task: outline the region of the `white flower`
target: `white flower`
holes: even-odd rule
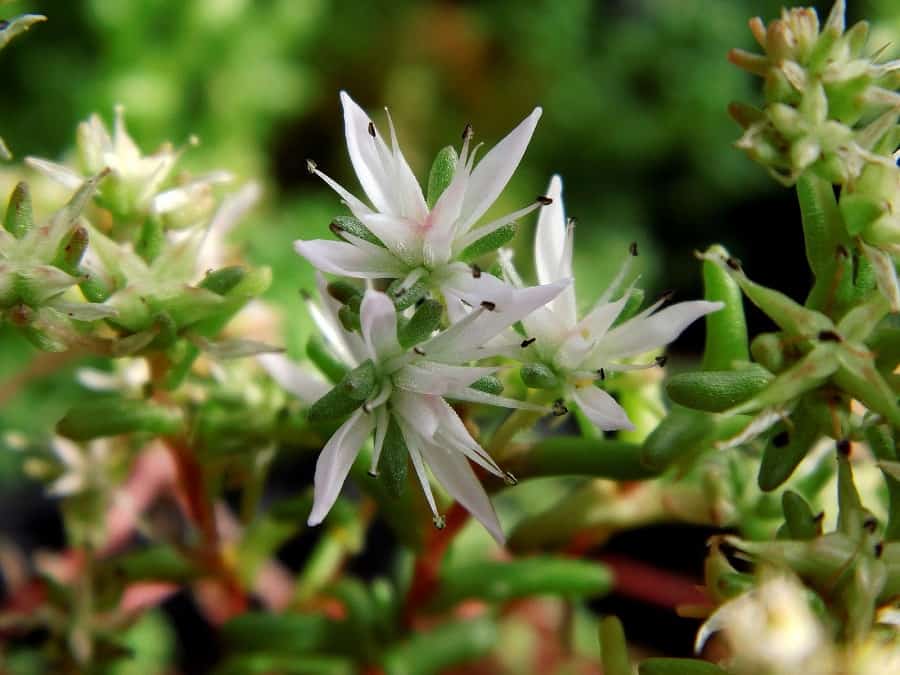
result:
[[[794,669],[813,666],[818,658],[825,660],[827,643],[825,631],[807,602],[804,587],[790,577],[776,576],[763,581],[755,588],[730,600],[718,608],[699,629],[694,648],[698,653],[713,633],[722,630],[736,661],[751,672],[773,672],[782,673],[795,672]],[[823,672],[813,667],[811,672]]]
[[[618,299],[612,300],[628,273],[633,256],[629,256],[616,278],[584,317],[578,318],[574,285],[567,286],[554,300],[522,319],[526,330],[534,340],[528,348],[562,380],[565,391],[600,430],[634,429],[625,411],[607,392],[594,385],[609,373],[643,367],[623,360],[667,345],[695,320],[722,307],[722,303],[703,301],[681,302],[658,311],[665,298],[614,327],[631,294],[631,288],[626,289]],[[559,176],[553,176],[547,194],[553,203],[541,209],[536,232],[534,252],[539,283],[545,284],[572,277],[574,225],[566,220],[561,194],[562,184]],[[501,251],[501,264],[508,280],[519,287],[522,282],[512,264],[509,252]]]
[[[90,441],[85,448],[63,437],[54,437],[51,447],[54,453],[64,468],[62,474],[46,488],[49,495],[60,497],[72,496],[108,483],[108,465],[111,454],[110,439],[101,439]]]
[[[473,514],[499,542],[503,542],[502,530],[489,500],[467,460],[471,460],[489,472],[502,478],[505,474],[471,435],[446,398],[512,407],[543,408],[469,388],[474,382],[495,372],[496,368],[459,365],[479,355],[488,356],[494,353],[485,345],[496,335],[558,294],[564,286],[563,282],[522,290],[504,312],[480,306],[456,324],[407,351],[398,342],[396,309],[387,294],[367,289],[360,307],[361,336],[344,330],[337,320],[334,301],[323,292],[322,305],[312,308],[323,334],[335,350],[351,367],[369,361],[374,365],[377,382],[367,400],[335,432],[322,451],[316,467],[314,504],[308,524],[320,524],[334,503],[353,462],[366,439],[374,432],[372,472],[376,472],[391,419],[398,425],[411,460],[437,524],[442,524],[429,482],[426,466],[447,492]],[[307,399],[314,388],[309,376],[281,357],[265,357],[263,364],[286,388]]]
[[[196,213],[198,201],[205,202],[208,212],[213,208],[208,195],[211,185],[231,180],[231,174],[219,171],[198,177],[172,189],[163,190],[182,152],[166,142],[156,153],[144,155],[129,134],[124,124],[124,107],[118,104],[115,108],[115,123],[111,134],[98,114],[94,114],[78,126],[77,141],[81,171],[77,171],[65,165],[34,157],[26,157],[26,163],[53,180],[70,189],[75,189],[86,179],[83,174],[92,175],[108,168],[111,174],[98,193],[105,205],[120,214],[133,215],[151,213],[179,220],[177,210],[185,210],[187,218]]]
[[[346,138],[351,161],[357,176],[372,206],[368,206],[310,163],[310,168],[338,193],[354,215],[383,243],[383,247],[347,232],[341,232],[342,241],[320,240],[296,241],[295,249],[321,271],[357,278],[381,278],[404,279],[401,288],[408,288],[421,278],[440,289],[448,303],[461,302],[477,307],[484,299],[505,305],[512,291],[503,283],[487,274],[473,276],[471,268],[457,259],[465,248],[537,208],[541,201],[484,225],[475,225],[501,193],[521,160],[541,113],[538,107],[474,166],[476,149],[470,149],[471,131],[468,127],[451,181],[430,210],[421,189],[398,145],[394,128],[389,116],[391,147],[387,145],[368,116],[346,93],[341,92]]]

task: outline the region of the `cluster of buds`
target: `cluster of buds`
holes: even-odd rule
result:
[[[880,143],[896,126],[900,97],[896,90],[900,83],[900,62],[877,63],[877,51],[873,56],[865,52],[869,26],[863,21],[845,30],[845,2],[837,0],[822,27],[814,8],[783,10],[782,17],[766,26],[760,18],[751,19],[750,26],[753,35],[765,52],[761,55],[734,48],[728,57],[741,68],[764,78],[765,107],[761,110],[742,104],[732,104],[731,114],[746,131],[737,145],[769,170],[776,179],[790,186],[808,169],[832,183],[847,184],[856,179],[868,162],[886,161],[879,153]]]

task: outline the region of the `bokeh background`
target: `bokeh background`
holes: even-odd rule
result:
[[[357,2],[353,0],[21,0],[1,6],[4,16],[36,11],[50,18],[0,53],[0,131],[19,161],[28,154],[60,159],[72,148],[76,124],[95,111],[110,120],[114,104],[125,104],[129,129],[146,151],[168,140],[179,146],[195,133],[202,143],[186,152],[184,165],[199,172],[221,167],[265,185],[265,202],[235,234],[255,262],[272,266],[275,280],[268,298],[290,309],[284,340],[296,351],[310,331],[296,291],[311,284],[312,270],[293,253],[291,241],[326,234],[330,217],[341,210],[335,196],[305,171],[308,157],[345,185],[356,188],[343,140],[338,91],[345,88],[381,123],[383,106],[389,106],[405,152],[418,176],[425,177],[433,154],[447,143],[456,144],[466,122],[489,147],[538,104],[545,112],[521,167],[495,209],[510,212],[542,193],[552,172],[563,175],[567,212],[578,219],[576,277],[585,303],[614,274],[631,241],[639,242],[642,283],[651,296],[671,287],[684,299],[702,293],[693,250],[720,241],[742,259],[751,276],[801,298],[808,282],[794,197],[731,146],[739,131],[725,112],[730,100],[758,101],[757,82],[725,60],[729,47],[754,48],[746,23],[750,16],[774,17],[782,3],[776,0],[547,0],[532,2]],[[40,366],[48,373],[34,379],[33,349],[0,327],[0,431],[49,429],[76,394],[69,367]],[[22,486],[15,453],[0,452],[0,532],[18,539],[52,544],[54,515],[50,506],[18,508],[34,487]],[[869,0],[850,3],[849,20],[868,16],[876,24],[871,44],[900,56],[900,1]],[[23,170],[15,163],[0,166],[0,196],[4,199]],[[523,228],[516,243],[526,276],[530,275],[530,231]],[[675,347],[685,355],[697,350],[702,332],[696,329]],[[831,3],[816,3],[823,18]]]

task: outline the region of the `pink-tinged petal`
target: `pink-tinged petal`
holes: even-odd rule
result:
[[[405,274],[403,264],[387,250],[373,245],[367,248],[344,242],[325,240],[297,240],[294,244],[296,251],[318,269],[325,272],[356,278],[394,278]]]
[[[374,129],[374,124],[360,106],[354,102],[346,92],[342,91],[340,97],[344,113],[345,133],[349,156],[360,183],[367,196],[378,211],[399,215],[399,211],[395,207],[390,182],[389,167],[386,167],[382,159],[389,152],[379,136],[370,134],[370,129]]]
[[[666,345],[673,341],[694,321],[723,307],[722,302],[696,301],[676,303],[646,318],[634,318],[611,330],[601,342],[596,353],[597,358],[622,358],[646,352]]]
[[[406,218],[384,214],[371,214],[362,217],[361,220],[372,233],[379,238],[392,253],[410,267],[417,267],[423,263],[422,243],[418,225],[413,221]]]
[[[571,276],[571,271],[564,272],[561,265],[565,248],[566,228],[566,222],[562,198],[562,181],[558,175],[553,175],[545,195],[553,200],[551,204],[541,207],[535,233],[534,252],[536,270],[539,283],[548,283]]]
[[[592,385],[574,388],[573,397],[582,411],[598,429],[603,431],[622,430],[631,430],[635,428],[624,410],[609,393]]]
[[[400,369],[393,377],[394,386],[413,392],[440,396],[450,391],[467,387],[482,377],[493,374],[498,369],[494,367],[473,367],[454,365],[449,365],[423,360],[419,360]]]
[[[461,221],[460,233],[466,232],[488,209],[496,200],[508,182],[522,158],[542,112],[540,108],[536,109],[502,140],[488,152],[475,168],[469,180],[460,217]]]
[[[398,142],[396,133],[390,113],[386,111],[390,130],[392,151],[391,164],[391,178],[395,205],[400,208],[396,215],[408,218],[418,223],[424,222],[428,214],[426,202],[420,186],[402,152]]]
[[[313,403],[331,390],[331,385],[308,369],[294,362],[283,354],[275,353],[259,354],[256,359],[261,366],[281,387],[295,396],[301,401],[307,404]]]
[[[428,395],[423,395],[396,388],[391,399],[391,407],[397,418],[418,435],[426,439],[432,439],[437,431],[439,423],[438,418],[430,401]]]
[[[375,418],[359,409],[333,434],[323,449],[317,461],[314,479],[314,504],[307,522],[310,527],[320,524],[335,502],[352,465],[365,439],[372,431]]]
[[[501,546],[505,544],[505,538],[495,511],[483,487],[475,475],[467,459],[461,454],[427,442],[423,447],[424,458],[436,479],[450,495],[475,517]]]
[[[439,420],[439,429],[435,437],[435,444],[459,451],[491,473],[502,477],[504,474],[494,460],[474,439],[457,413],[443,398],[435,397],[431,399],[432,407]]]
[[[381,292],[369,289],[365,292],[360,309],[361,332],[373,359],[377,362],[382,361],[402,351],[397,339],[397,319],[396,310],[393,303],[387,295]]]

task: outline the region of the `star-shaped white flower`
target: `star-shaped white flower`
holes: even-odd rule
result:
[[[470,388],[473,383],[496,372],[497,368],[460,365],[478,356],[489,356],[493,353],[485,345],[505,329],[557,295],[566,286],[564,282],[520,290],[513,305],[500,312],[497,308],[479,307],[446,330],[405,351],[398,341],[396,308],[387,294],[367,289],[360,307],[361,335],[346,331],[337,319],[334,301],[323,292],[322,303],[312,311],[331,347],[351,366],[373,363],[376,381],[371,393],[332,436],[320,454],[315,473],[315,498],[308,524],[319,524],[333,505],[352,464],[366,439],[374,432],[372,471],[376,473],[391,419],[398,425],[415,471],[437,524],[442,522],[429,482],[426,466],[450,495],[467,508],[501,544],[504,536],[489,499],[470,466],[470,460],[496,476],[506,475],[471,435],[446,398],[511,407],[540,409],[544,408]],[[277,354],[259,359],[280,384],[306,400],[320,385],[299,367]]]
[[[568,285],[556,298],[523,319],[524,328],[534,340],[528,343],[528,349],[533,351],[534,359],[547,365],[562,382],[566,393],[600,430],[634,429],[625,411],[610,394],[595,385],[609,373],[641,367],[622,361],[664,346],[676,339],[686,327],[699,318],[722,307],[722,303],[703,301],[680,302],[657,312],[666,299],[661,299],[635,316],[613,326],[625,308],[631,293],[630,287],[616,300],[612,300],[627,275],[631,260],[630,256],[613,282],[584,317],[578,319],[574,285]],[[572,266],[574,225],[566,219],[561,195],[562,183],[559,176],[553,176],[547,194],[553,203],[541,209],[536,233],[534,251],[538,279],[541,284],[572,278]],[[512,263],[510,253],[505,250],[500,257],[506,278],[516,286],[522,283]]]
[[[386,143],[371,120],[346,92],[341,92],[346,138],[351,162],[371,206],[367,205],[310,163],[310,169],[338,193],[354,215],[384,246],[362,238],[350,232],[339,232],[343,241],[323,240],[298,240],[295,249],[321,271],[349,277],[404,279],[401,288],[409,288],[418,280],[427,278],[433,287],[440,289],[448,302],[460,302],[477,307],[484,299],[506,305],[513,291],[489,274],[473,275],[470,267],[458,259],[467,247],[539,207],[541,200],[487,224],[475,226],[505,187],[523,156],[541,113],[538,107],[475,165],[475,149],[470,149],[471,131],[467,126],[461,151],[456,159],[453,177],[432,208],[428,208],[421,188],[398,145],[395,131],[389,117],[391,146]]]

